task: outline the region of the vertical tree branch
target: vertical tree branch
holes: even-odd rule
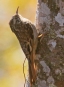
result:
[[[64,32],[63,34],[64,30],[64,1],[60,0],[38,0],[37,8],[36,19],[36,27],[39,33],[43,34],[42,39],[41,37],[39,44],[38,42],[37,53],[38,54],[37,57],[39,59],[38,64],[38,74],[37,78],[38,76],[38,82],[37,80],[38,87],[63,87],[64,85],[64,71],[63,73],[64,67]]]

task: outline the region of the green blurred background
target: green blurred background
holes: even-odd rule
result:
[[[18,6],[20,7],[19,9],[19,13],[23,15],[22,16],[27,18],[31,20],[34,24],[35,21],[36,7],[37,0],[0,0],[0,87],[23,87],[24,83],[23,68],[23,63],[25,56],[23,53],[18,41],[16,37],[12,32],[9,26],[9,22],[11,18],[15,13]],[[27,62],[26,60],[25,67],[25,72],[27,76]]]

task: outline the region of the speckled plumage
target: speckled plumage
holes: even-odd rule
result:
[[[31,84],[35,82],[35,70],[34,65],[35,53],[37,45],[37,39],[38,35],[37,34],[36,27],[33,25],[35,24],[33,24],[27,19],[23,18],[20,14],[16,13],[17,14],[13,16],[9,23],[11,29],[13,33],[14,32],[17,37],[19,41],[23,51],[25,53],[27,60],[28,58],[29,64],[29,75],[30,73],[29,77],[30,75],[30,80]],[[34,72],[34,76],[33,74]]]

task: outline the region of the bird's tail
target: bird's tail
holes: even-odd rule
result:
[[[35,84],[36,78],[36,73],[35,66],[33,61],[32,60],[30,64],[29,62],[29,74],[30,84],[31,86]]]

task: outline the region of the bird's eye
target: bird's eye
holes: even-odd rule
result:
[[[20,24],[20,19],[18,17],[16,20],[16,24]]]
[[[19,24],[21,22],[18,20],[16,20],[16,23]]]
[[[19,17],[18,16],[14,16],[14,24],[20,24],[20,22],[21,22]]]

